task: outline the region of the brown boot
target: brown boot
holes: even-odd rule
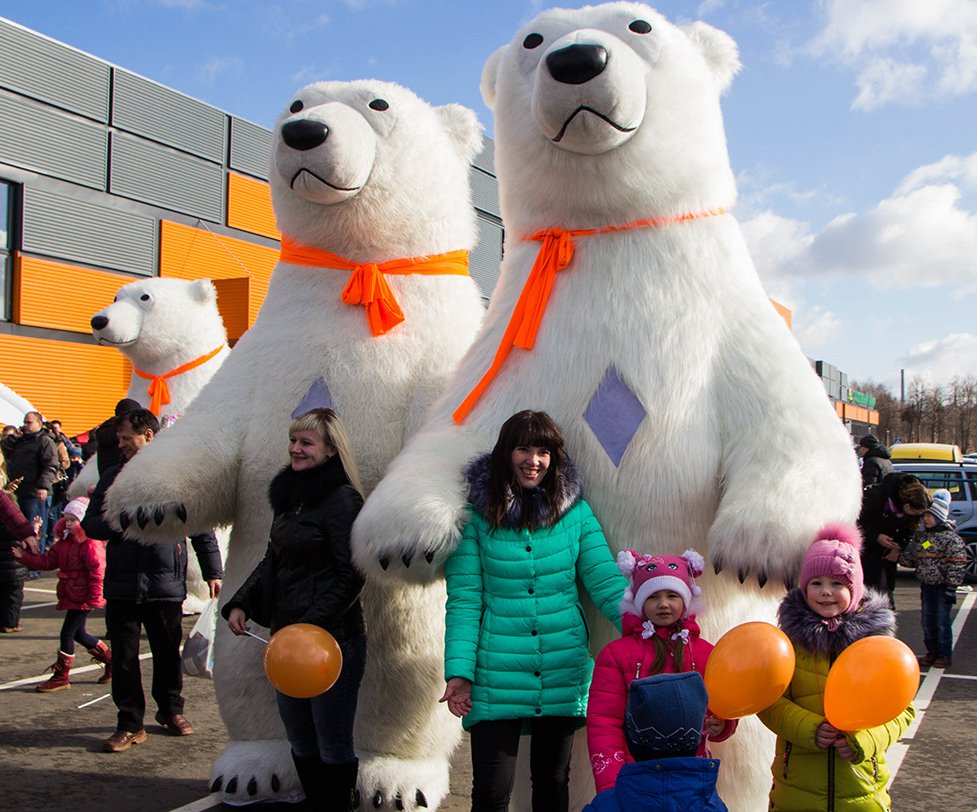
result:
[[[88,649],[89,654],[91,654],[94,662],[103,664],[104,668],[103,674],[98,678],[97,683],[102,684],[108,683],[111,679],[112,673],[112,662],[111,651],[104,642],[100,640],[94,648]]]
[[[55,692],[63,690],[67,690],[70,686],[69,679],[69,673],[74,659],[74,655],[67,654],[59,650],[57,662],[49,667],[54,672],[51,678],[45,682],[39,684],[35,687],[37,692]]]

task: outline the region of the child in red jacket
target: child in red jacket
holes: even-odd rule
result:
[[[681,556],[641,555],[629,549],[618,554],[618,567],[631,581],[621,602],[623,635],[603,648],[597,659],[589,695],[587,717],[587,738],[597,793],[613,786],[623,765],[633,761],[625,739],[625,715],[631,681],[658,674],[696,671],[703,675],[712,644],[700,638],[695,616],[701,607],[701,590],[693,579],[703,573],[703,559],[696,551],[688,550]],[[721,742],[733,734],[737,720],[724,720],[707,713],[697,756],[708,755],[707,739]]]
[[[68,503],[54,530],[55,544],[45,553],[37,554],[27,550],[14,549],[14,555],[29,567],[41,570],[58,569],[57,610],[67,610],[60,634],[60,647],[52,678],[36,686],[37,692],[53,692],[70,688],[69,674],[74,658],[75,641],[81,643],[96,661],[104,665],[104,672],[97,681],[102,685],[111,679],[111,653],[105,643],[89,634],[85,628],[89,611],[105,605],[102,593],[105,564],[105,550],[102,542],[88,538],[80,525],[87,508],[88,498],[80,497]]]

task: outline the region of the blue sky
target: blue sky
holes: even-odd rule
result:
[[[882,382],[898,393],[900,370],[939,384],[977,371],[977,0],[766,0],[665,1],[653,5],[673,22],[701,19],[730,33],[739,44],[743,69],[723,100],[731,160],[740,183],[737,210],[768,293],[794,310],[794,332],[808,356],[834,364],[857,380]],[[525,0],[291,0],[35,0],[0,0],[1,16],[267,127],[295,90],[310,81],[374,78],[403,83],[433,104],[456,102],[474,108],[490,136],[493,122],[477,91],[486,57],[547,4]]]

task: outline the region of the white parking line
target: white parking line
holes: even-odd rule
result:
[[[56,589],[46,589],[35,587],[26,587],[25,585],[24,592],[36,592],[48,594],[56,594]]]
[[[22,606],[21,612],[26,611],[32,609],[43,608],[57,605],[57,601],[53,602],[36,604],[29,604]]]
[[[171,812],[202,812],[214,808],[219,807],[222,803],[218,794],[214,793],[198,800],[170,811]]]

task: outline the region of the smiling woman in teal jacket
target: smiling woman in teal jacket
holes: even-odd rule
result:
[[[569,761],[573,732],[583,725],[593,664],[577,582],[581,583],[599,610],[620,628],[619,602],[627,585],[613,560],[598,522],[582,497],[579,477],[564,452],[561,431],[546,413],[523,411],[506,420],[493,451],[471,461],[466,469],[471,516],[458,546],[446,564],[447,592],[445,671],[447,686],[442,699],[470,732],[473,768],[472,812],[507,809],[514,778],[515,759],[521,733],[532,733],[533,810],[567,810]]]

